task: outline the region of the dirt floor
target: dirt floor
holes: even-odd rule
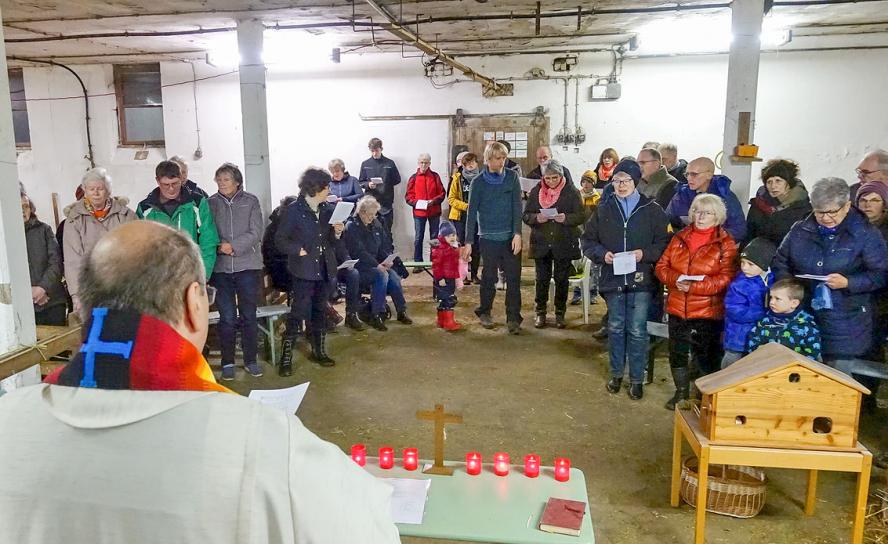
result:
[[[657,362],[654,383],[646,387],[643,401],[631,401],[624,392],[612,396],[603,389],[607,374],[606,345],[590,336],[604,310],[603,300],[593,307],[593,325],[583,326],[581,305],[568,307],[569,329],[533,329],[533,270],[525,268],[522,295],[525,321],[520,337],[505,334],[503,292],[498,292],[493,318],[501,325],[494,331],[482,330],[472,312],[478,300],[478,286],[468,286],[459,293],[458,320],[468,327],[463,331],[448,334],[435,327],[435,309],[428,275],[413,275],[405,284],[413,326],[390,323],[388,333],[369,329],[358,334],[342,327],[328,338],[328,350],[337,362],[335,368],[322,368],[297,355],[293,377],[280,379],[271,365],[265,365],[265,377],[252,379],[240,370],[231,387],[244,395],[252,388],[279,388],[308,381],[312,383],[298,415],[308,428],[347,451],[351,444],[364,442],[370,451],[384,444],[400,448],[414,445],[430,457],[432,448],[431,424],[415,419],[414,412],[443,402],[449,412],[462,414],[466,423],[448,428],[445,457],[455,460],[476,449],[488,459],[495,450],[511,452],[513,460],[533,451],[546,460],[565,455],[585,473],[596,542],[600,544],[658,544],[691,542],[695,510],[686,505],[672,509],[668,503],[673,415],[662,407],[673,391],[667,360],[662,356]],[[707,515],[707,543],[746,543],[832,544],[849,542],[855,477],[849,474],[821,472],[816,515],[807,518],[802,511],[807,475],[801,471],[770,469],[766,508],[754,519],[741,520],[711,514]],[[862,418],[861,440],[875,450],[884,409]],[[872,488],[883,487],[886,474],[874,468]],[[404,542],[422,544],[442,541],[404,538]]]

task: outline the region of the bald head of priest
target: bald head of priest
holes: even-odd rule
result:
[[[155,222],[137,221],[116,228],[95,245],[81,273],[84,343],[70,363],[48,376],[43,384],[18,389],[0,397],[0,429],[4,445],[0,450],[0,542],[16,542],[25,534],[30,542],[145,541],[197,543],[210,542],[399,542],[398,532],[390,517],[391,488],[368,475],[335,446],[310,433],[295,416],[240,396],[217,384],[201,352],[207,336],[207,316],[213,293],[206,283],[200,252],[188,236]]]

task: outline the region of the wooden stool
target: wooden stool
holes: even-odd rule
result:
[[[702,431],[698,416],[690,410],[676,410],[673,443],[672,473],[670,502],[673,507],[678,507],[680,503],[681,463],[683,439],[687,441],[699,462],[698,473],[697,506],[694,544],[704,544],[706,506],[707,502],[708,472],[710,464],[728,464],[761,467],[800,469],[808,470],[807,496],[805,503],[805,514],[811,516],[814,511],[818,470],[823,470],[858,473],[851,543],[862,544],[863,540],[864,523],[872,459],[872,454],[859,442],[855,451],[836,451],[721,445],[711,444]]]

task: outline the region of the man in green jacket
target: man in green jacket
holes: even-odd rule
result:
[[[155,172],[158,188],[154,189],[137,207],[136,214],[138,218],[158,222],[188,233],[200,248],[207,279],[211,276],[215,264],[218,246],[220,241],[207,199],[183,186],[178,165],[171,161],[162,161],[157,165]]]

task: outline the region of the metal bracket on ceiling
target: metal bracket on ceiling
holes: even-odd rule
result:
[[[538,36],[540,35],[541,25],[541,2],[537,0],[536,4],[535,31],[535,35]]]
[[[582,22],[582,6],[577,6],[577,25],[576,29],[578,33],[581,30]]]

